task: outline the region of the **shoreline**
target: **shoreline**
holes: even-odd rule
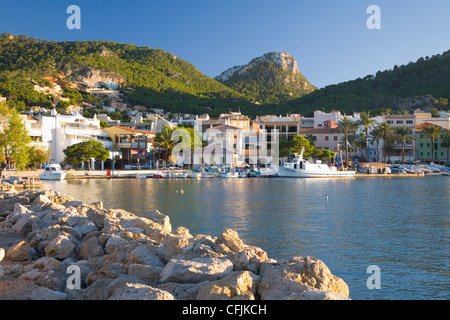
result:
[[[89,204],[53,191],[17,191],[11,188],[0,192],[0,299],[29,300],[236,300],[349,300],[349,286],[341,279],[333,275],[323,262],[312,257],[300,256],[278,261],[271,259],[263,249],[243,243],[236,231],[225,227],[219,236],[203,235],[193,235],[184,227],[172,228],[169,217],[154,209],[139,217],[122,209],[104,209],[101,201]],[[73,282],[68,268],[79,271],[78,281]]]

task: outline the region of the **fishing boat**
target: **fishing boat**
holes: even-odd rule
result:
[[[224,178],[238,178],[240,173],[230,167],[224,167],[220,173],[219,172],[219,177]]]
[[[39,175],[40,180],[62,180],[66,178],[67,173],[63,171],[60,165],[58,164],[50,164],[45,167],[45,169],[43,173]]]
[[[158,179],[166,179],[168,178],[168,174],[164,172],[158,172],[153,174],[153,178]]]
[[[325,163],[319,160],[314,162],[306,160],[303,157],[304,151],[304,147],[300,154],[295,154],[295,157],[292,162],[288,162],[281,166],[273,166],[279,177],[302,178],[345,178],[354,177],[356,172],[354,171],[338,171],[336,167],[330,167]]]
[[[249,172],[245,170],[244,171],[240,171],[239,173],[239,177],[242,178],[248,178],[249,176]]]
[[[203,172],[201,175],[202,180],[204,178],[215,178],[218,176],[214,173],[210,172]]]
[[[199,172],[197,172],[191,171],[187,173],[187,178],[194,179],[201,179],[202,177],[201,173]]]

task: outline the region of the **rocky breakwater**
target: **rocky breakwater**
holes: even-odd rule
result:
[[[217,238],[206,235],[191,235],[188,229],[180,227],[173,230],[168,217],[154,209],[141,216],[119,209],[105,209],[101,202],[90,204],[83,203],[65,195],[50,191],[26,191],[2,190],[0,196],[0,299],[24,299],[131,300],[140,299],[163,300],[237,300],[348,299],[349,293],[348,287],[342,279],[334,276],[323,262],[311,257],[296,257],[281,261],[270,259],[265,251],[258,247],[244,244],[234,230],[226,229]]]

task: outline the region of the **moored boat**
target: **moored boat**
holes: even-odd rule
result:
[[[62,180],[66,178],[67,173],[63,171],[60,165],[58,164],[50,164],[45,167],[45,169],[43,173],[39,175],[40,180]]]
[[[344,178],[355,177],[355,171],[338,171],[336,167],[330,167],[325,163],[319,160],[315,162],[311,162],[303,158],[304,148],[300,155],[296,154],[292,162],[285,163],[283,166],[273,166],[279,177],[304,178]]]

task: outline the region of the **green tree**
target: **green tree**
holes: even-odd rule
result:
[[[159,157],[158,157],[160,160],[161,155],[160,151],[163,150],[165,151],[164,167],[166,162],[169,158],[169,153],[178,142],[172,140],[172,134],[174,130],[172,129],[168,126],[164,126],[161,130],[160,132],[156,133],[156,135],[154,141],[154,145],[159,148]]]
[[[322,157],[322,150],[318,149],[311,145],[310,141],[303,136],[297,135],[289,142],[284,136],[280,136],[279,147],[279,151],[280,157],[284,157],[288,156],[290,150],[291,155],[293,155],[296,153],[300,154],[303,148],[304,148],[303,158],[306,159],[313,157]]]
[[[405,145],[407,141],[410,141],[414,139],[412,135],[412,130],[404,125],[404,126],[397,127],[394,129],[394,133],[396,140],[401,142],[402,146],[402,163],[404,163]]]
[[[28,160],[28,145],[31,140],[21,119],[19,113],[8,108],[4,103],[0,103],[0,156],[3,160],[0,167],[0,182],[4,170],[5,170],[13,160],[18,169],[24,168]]]
[[[388,150],[387,149],[387,143],[389,139],[389,138],[392,134],[393,130],[392,126],[386,122],[381,122],[383,123],[378,124],[377,127],[382,138],[383,142],[383,153],[384,161],[386,164]]]
[[[358,124],[349,118],[345,117],[338,122],[338,128],[340,131],[344,133],[344,138],[346,154],[346,159],[348,159],[348,150],[349,142],[348,138],[349,134],[353,133],[357,130]]]
[[[357,123],[364,129],[366,142],[366,158],[369,162],[369,156],[368,152],[369,144],[369,132],[370,128],[374,125],[375,121],[374,119],[371,119],[370,115],[370,111],[362,111],[360,115],[360,119]]]
[[[374,142],[375,140],[376,148],[376,161],[378,164],[379,160],[379,148],[380,142],[383,137],[382,135],[382,131],[380,125],[376,125],[371,131],[371,135]]]
[[[441,138],[442,146],[447,149],[447,165],[448,165],[450,149],[450,131],[447,131]]]
[[[439,126],[431,124],[423,128],[423,137],[426,139],[430,139],[431,141],[431,152],[432,162],[435,158],[434,149],[434,144],[441,134],[442,134],[443,128]]]
[[[49,148],[36,146],[31,146],[29,149],[29,165],[32,165],[36,169],[38,165],[48,162],[50,159],[51,153]]]
[[[91,171],[90,161],[89,160],[93,158],[99,160],[106,161],[109,156],[109,150],[105,149],[104,145],[100,142],[93,140],[89,140],[84,142],[83,142],[72,145],[63,150],[65,156],[65,162],[71,165],[80,165],[87,160],[88,164],[88,170]]]

